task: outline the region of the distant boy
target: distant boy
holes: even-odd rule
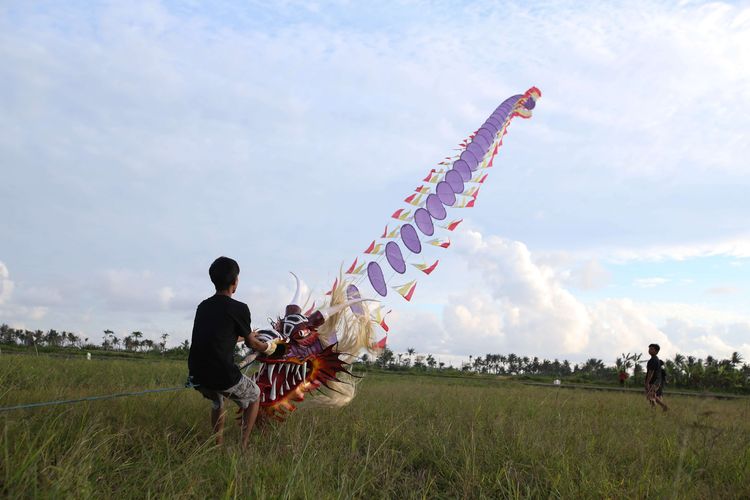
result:
[[[662,364],[657,355],[661,347],[657,344],[650,344],[648,350],[651,357],[647,364],[647,370],[645,384],[647,399],[652,406],[659,405],[665,411],[669,410],[667,406],[663,401],[663,387]]]
[[[625,370],[621,370],[618,375],[619,382],[622,388],[623,387],[624,387],[626,381],[629,376],[627,372]]]
[[[251,330],[251,315],[247,305],[232,298],[238,286],[240,268],[235,260],[223,256],[216,259],[209,268],[209,274],[217,292],[199,304],[196,311],[188,360],[189,374],[198,391],[206,398],[212,401],[211,422],[217,444],[223,444],[223,431],[226,412],[223,407],[224,399],[228,398],[238,405],[242,414],[242,448],[246,447],[259,410],[259,390],[255,382],[243,374],[234,363],[234,349],[237,342],[243,338],[247,345],[258,351],[264,352],[276,347],[273,343],[269,344],[258,340]]]

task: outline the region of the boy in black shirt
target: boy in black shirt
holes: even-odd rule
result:
[[[209,274],[217,293],[205,300],[197,307],[192,334],[192,340],[188,360],[189,373],[199,392],[212,402],[211,422],[218,444],[222,444],[225,413],[223,406],[224,398],[230,399],[238,405],[242,414],[242,447],[246,449],[250,432],[254,425],[259,407],[259,390],[255,382],[241,373],[233,359],[235,344],[243,338],[247,345],[258,351],[266,351],[276,347],[273,343],[269,344],[258,340],[251,330],[251,316],[247,305],[232,298],[237,288],[239,279],[239,265],[232,259],[220,256],[210,265]]]
[[[648,351],[651,357],[647,364],[647,371],[645,385],[647,395],[647,399],[652,406],[658,404],[665,412],[669,409],[662,399],[663,390],[662,364],[657,356],[660,349],[659,344],[650,344]]]

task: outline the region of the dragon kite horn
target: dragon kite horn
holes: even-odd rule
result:
[[[353,299],[337,305],[318,309],[309,316],[308,320],[313,327],[317,327],[323,324],[327,319],[343,310],[347,307],[362,302],[369,302],[371,301],[378,302],[374,299],[365,299],[359,298],[357,299]]]
[[[286,308],[285,312],[285,316],[293,314],[301,314],[300,300],[301,296],[301,281],[297,275],[290,271],[290,273],[294,278],[296,282],[296,288],[295,293],[292,299],[289,304]]]
[[[290,273],[294,278],[296,282],[296,288],[295,293],[292,299],[289,304],[292,305],[300,305],[301,291],[302,286],[301,285],[301,281],[297,275],[290,271]]]

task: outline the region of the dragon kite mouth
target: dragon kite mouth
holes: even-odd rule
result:
[[[285,410],[290,412],[296,409],[293,402],[303,402],[305,393],[320,389],[321,385],[335,391],[328,383],[335,381],[342,382],[336,376],[338,372],[350,373],[346,370],[347,363],[339,359],[339,353],[334,350],[336,344],[332,344],[317,354],[308,356],[302,359],[296,358],[268,359],[261,363],[259,370],[249,377],[258,385],[260,392],[260,406],[270,415],[281,417]]]
[[[308,374],[311,370],[309,365],[312,360],[307,359],[302,361],[292,360],[268,360],[260,365],[260,369],[250,377],[258,385],[261,390],[261,405],[265,406],[269,405],[278,400],[293,395],[297,396],[299,394],[294,394],[307,383]],[[300,401],[303,397],[298,398],[292,398]],[[304,392],[303,388],[300,392]]]

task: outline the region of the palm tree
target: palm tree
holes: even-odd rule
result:
[[[382,368],[384,369],[391,364],[394,358],[394,353],[387,347],[385,347],[376,359],[376,363]]]
[[[139,350],[139,348],[143,345],[139,338],[143,337],[143,333],[139,331],[135,331],[131,333],[132,339],[133,337],[132,346],[136,349],[134,350]]]
[[[733,368],[737,368],[735,367],[743,362],[743,357],[736,351],[732,353],[730,360],[730,362]]]
[[[416,352],[414,348],[409,348],[408,347],[407,352],[409,356],[409,363],[411,364],[412,361],[411,358],[415,353]]]
[[[481,373],[486,371],[486,369],[484,361],[481,357],[475,357],[474,360],[473,364],[474,370],[476,373]]]
[[[167,340],[169,336],[167,333],[165,333],[161,335],[161,341],[159,344],[160,351],[163,353],[166,349],[166,346]]]
[[[436,363],[436,361],[434,357],[430,354],[428,354],[428,356],[426,358],[426,362],[427,366],[431,369],[435,367]]]
[[[47,333],[45,337],[45,341],[47,345],[54,346],[59,346],[61,342],[61,337],[59,333],[54,329],[50,329]]]
[[[517,364],[519,359],[517,355],[513,353],[511,353],[507,355],[508,369],[509,373],[514,374],[514,375],[518,373],[518,368]]]

